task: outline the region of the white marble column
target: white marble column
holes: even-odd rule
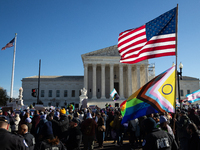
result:
[[[112,64],[110,64],[110,93],[114,88],[114,65]],[[112,99],[112,97],[109,98]]]
[[[128,97],[131,96],[132,92],[132,66],[130,65],[128,65]]]
[[[148,65],[149,64],[145,65],[145,85],[148,81]]]
[[[101,64],[101,99],[106,99],[105,94],[105,64]]]
[[[137,76],[137,89],[139,89],[141,85],[140,84],[140,65],[138,65],[136,66]]]
[[[88,64],[84,64],[84,86],[87,91],[88,91]]]
[[[119,92],[120,95],[120,99],[124,99],[124,88],[123,84],[124,86],[123,81],[123,64],[120,64],[119,67],[119,87],[120,91],[119,89],[120,93]]]
[[[96,64],[93,64],[93,82],[92,95],[92,99],[97,99],[96,94]]]

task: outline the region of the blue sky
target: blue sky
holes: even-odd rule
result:
[[[38,75],[39,65],[39,59],[41,59],[41,75],[84,75],[84,70],[81,55],[82,54],[108,47],[117,44],[118,36],[121,31],[140,26],[164,13],[169,10],[175,7],[179,4],[178,35],[178,65],[181,61],[184,66],[182,75],[200,78],[199,63],[198,65],[200,44],[199,39],[200,31],[198,26],[200,25],[200,0],[194,0],[190,1],[182,0],[131,0],[28,0],[2,0],[0,3],[0,46],[3,47],[17,34],[16,54],[14,84],[14,97],[18,97],[18,91],[22,84],[21,80],[26,77]],[[14,47],[0,51],[0,86],[7,90],[7,94],[10,95],[11,77],[12,69],[13,53]],[[161,73],[170,67],[175,60],[174,56],[162,57],[149,60],[149,63],[155,63],[156,75]]]

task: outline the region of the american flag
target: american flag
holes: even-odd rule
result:
[[[9,48],[15,45],[13,44],[15,40],[15,38],[13,38],[10,42],[6,44],[7,45],[0,50],[6,50],[4,49]]]
[[[120,62],[123,63],[127,63],[131,64],[136,63],[142,61],[146,59],[154,58],[158,57],[175,55],[176,39],[176,11],[177,7],[176,7],[171,10],[163,14],[151,21],[147,23],[146,24],[134,29],[127,30],[119,34],[118,43],[118,49],[121,56],[121,58]]]

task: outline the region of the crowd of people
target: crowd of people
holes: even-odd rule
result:
[[[81,143],[83,146],[83,150],[90,150],[94,149],[94,142],[98,143],[98,148],[102,150],[104,141],[113,140],[113,144],[116,146],[122,147],[124,138],[129,139],[131,149],[135,149],[141,147],[145,150],[155,150],[159,149],[172,150],[190,150],[188,149],[196,150],[200,150],[200,140],[199,136],[200,122],[200,114],[197,107],[189,107],[191,108],[181,110],[177,109],[175,114],[167,113],[168,112],[152,114],[131,120],[126,123],[120,124],[123,118],[121,114],[120,108],[114,108],[107,104],[106,107],[102,109],[96,106],[96,110],[95,111],[89,108],[79,109],[72,109],[58,108],[54,110],[50,108],[43,111],[35,110],[34,112],[27,109],[18,113],[14,111],[4,111],[0,110],[0,149],[19,149],[42,150],[58,149],[59,150],[80,150]]]

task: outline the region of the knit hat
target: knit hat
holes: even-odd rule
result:
[[[167,118],[164,116],[160,116],[160,123],[167,122]]]
[[[60,111],[61,114],[66,114],[66,112],[65,108],[62,108]]]
[[[30,123],[32,122],[31,118],[26,118],[25,122]]]

